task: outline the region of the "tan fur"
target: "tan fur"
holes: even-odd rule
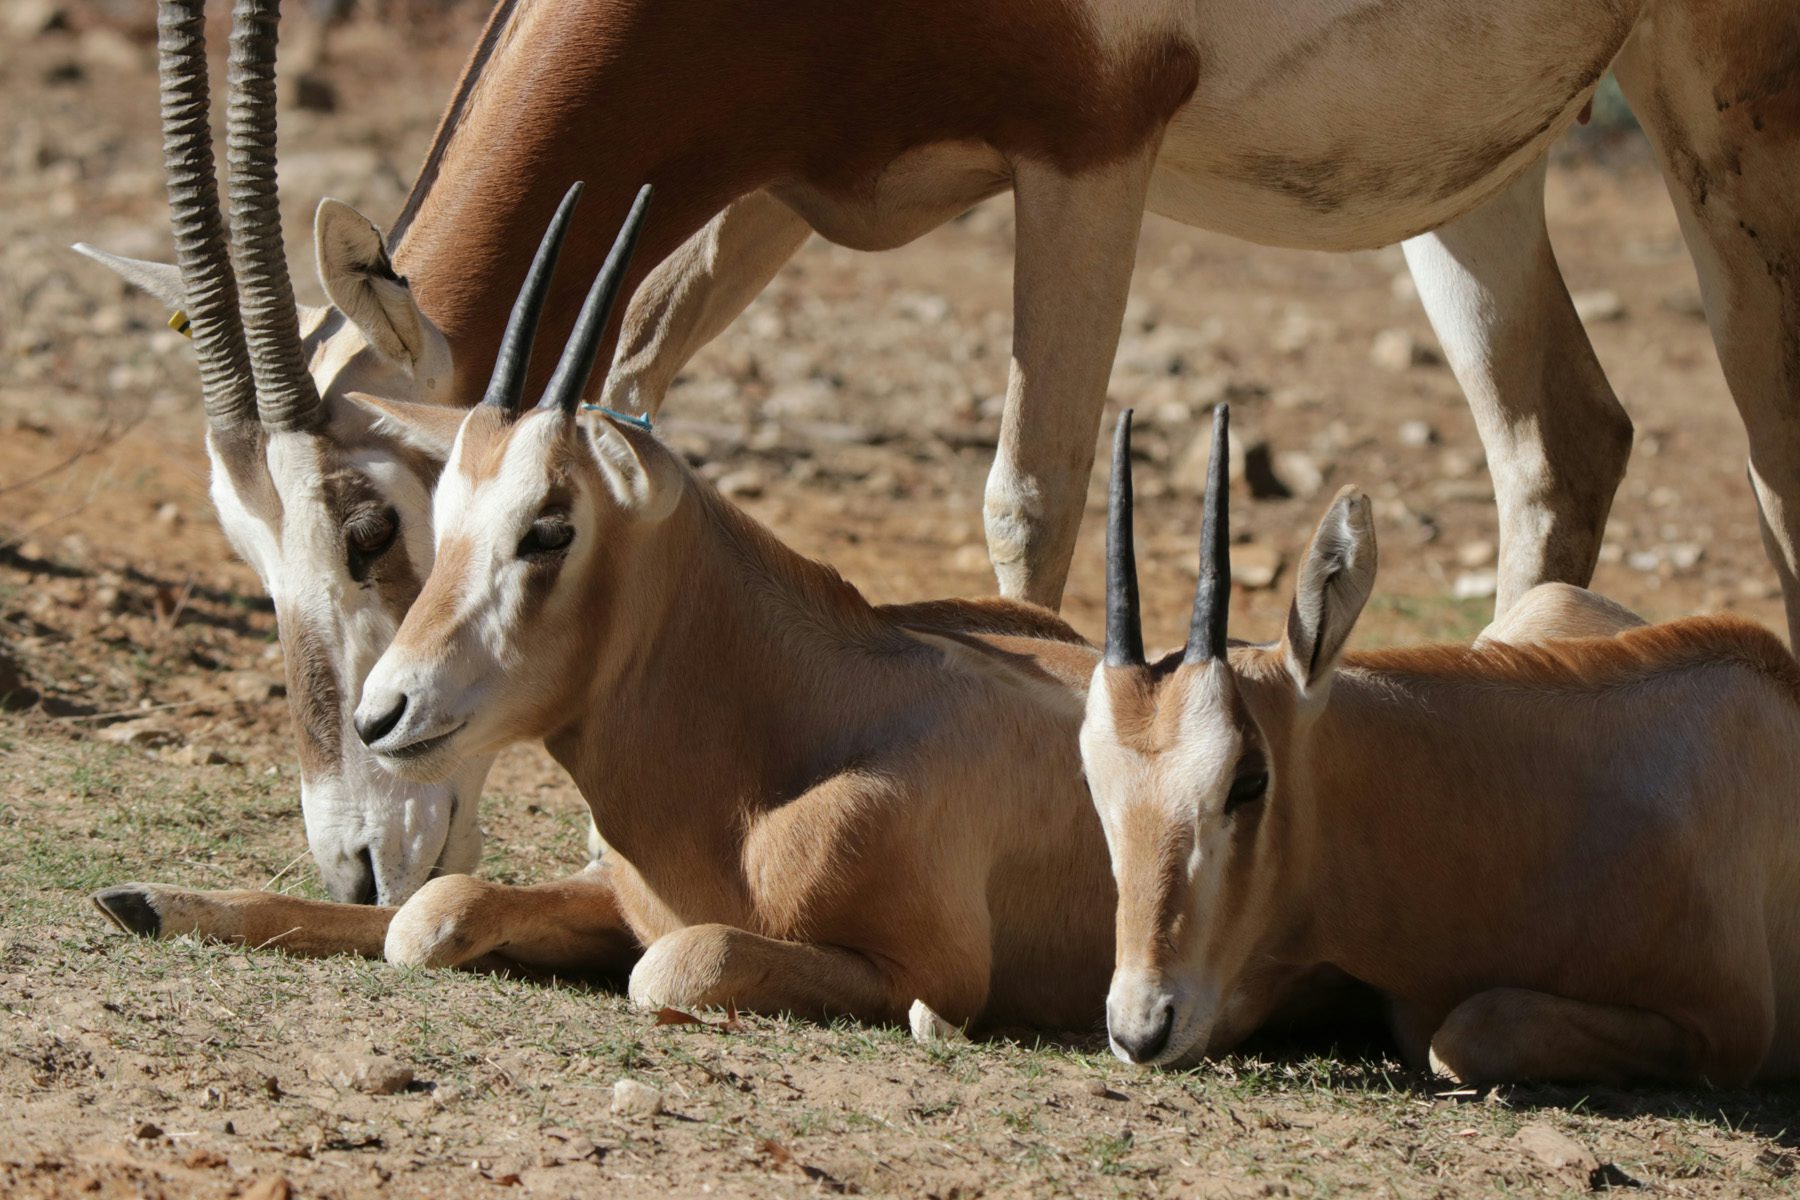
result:
[[[1615,605],[1564,587],[1525,596],[1516,614],[1482,643],[1328,655],[1314,667],[1323,691],[1302,685],[1291,645],[1233,649],[1228,686],[1246,709],[1273,779],[1265,798],[1224,813],[1230,769],[1213,783],[1164,768],[1201,744],[1251,752],[1229,708],[1196,710],[1167,679],[1143,673],[1123,721],[1092,703],[1082,737],[1088,773],[1120,876],[1119,964],[1108,1008],[1115,1043],[1148,1061],[1175,1062],[1227,1047],[1245,1030],[1234,1005],[1275,966],[1296,973],[1329,966],[1387,995],[1404,1048],[1465,1081],[1657,1079],[1730,1085],[1800,1073],[1800,934],[1794,782],[1800,775],[1800,667],[1774,634],[1734,617],[1702,617],[1648,626]],[[1353,534],[1338,561],[1363,561],[1366,578],[1353,580],[1304,564],[1289,630],[1325,613],[1323,641],[1342,643],[1373,578],[1373,535]],[[1149,742],[1136,731],[1180,708],[1175,742]],[[1171,870],[1169,847],[1198,845],[1198,867]],[[1320,528],[1342,528],[1343,496]],[[1193,902],[1178,912],[1168,898],[1185,892]],[[1596,636],[1557,637],[1571,627]]]
[[[1052,613],[1004,600],[940,601],[875,608],[829,567],[798,556],[716,494],[650,434],[603,421],[601,436],[629,437],[634,453],[681,490],[670,515],[645,529],[614,505],[597,463],[572,425],[548,450],[570,473],[570,511],[596,515],[576,536],[593,556],[571,559],[518,633],[518,658],[494,686],[500,711],[468,750],[539,737],[582,787],[607,848],[601,865],[555,890],[523,890],[453,876],[431,881],[386,925],[385,952],[394,962],[478,966],[495,952],[538,966],[622,968],[643,948],[630,988],[641,1003],[707,1004],[896,1020],[919,998],[948,1018],[1074,1028],[1092,1024],[1111,962],[1113,890],[1074,740],[1094,651]],[[470,530],[444,527],[436,566],[389,655],[434,662],[447,655],[460,595],[471,585]],[[537,415],[512,426],[470,419],[445,486],[471,486],[471,507],[514,470],[505,446]],[[309,952],[329,945],[338,908],[291,910],[285,897],[266,896],[260,921],[302,920]],[[147,904],[204,915],[208,894],[151,889]],[[243,920],[236,898],[218,912],[226,932]],[[206,919],[187,916],[182,928],[206,933]],[[340,947],[367,953],[366,934]]]

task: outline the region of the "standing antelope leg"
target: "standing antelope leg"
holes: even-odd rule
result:
[[[98,910],[121,929],[149,937],[170,938],[188,933],[206,940],[280,949],[292,954],[311,957],[350,954],[381,958],[384,940],[396,908],[301,899],[272,892],[251,890],[197,891],[144,883],[130,883],[107,888],[90,897]]]
[[[1794,18],[1790,7],[1735,4],[1666,6],[1651,25],[1633,37],[1616,68],[1622,86],[1656,148],[1698,276],[1709,322],[1727,382],[1748,434],[1751,480],[1761,514],[1765,544],[1783,585],[1791,645],[1800,645],[1800,251],[1800,201],[1791,185],[1800,159],[1792,149],[1800,127]]]
[[[676,1006],[687,1007],[736,1005],[760,1013],[827,1017],[848,1015],[867,1020],[897,1020],[911,1000],[897,998],[894,985],[870,958],[848,949],[768,938],[720,923],[685,927],[656,940],[630,974],[629,996],[642,1007]]]
[[[788,206],[764,190],[746,195],[720,212],[650,274],[633,297],[623,323],[613,369],[604,384],[602,402],[617,411],[657,414],[673,379],[694,353],[724,330],[761,291],[811,234],[811,226]]]
[[[1449,1072],[1465,1083],[1597,1081],[1622,1083],[1640,1079],[1700,1079],[1702,1036],[1662,1014],[1643,1008],[1589,1003],[1520,988],[1496,988],[1471,996],[1450,1012],[1430,1041],[1433,1066]],[[1741,1080],[1713,1079],[1714,1084],[1727,1085]]]
[[[1013,360],[996,457],[986,486],[984,508],[987,543],[1003,595],[1058,609],[1084,506],[1100,415],[1121,327],[1155,146],[1138,156],[1076,178],[1042,164],[1019,162],[1014,179],[1017,219]]]
[[[437,967],[470,965],[492,957],[544,971],[594,973],[623,970],[637,954],[637,943],[623,919],[604,864],[596,864],[568,879],[526,887],[508,886],[465,875],[442,876],[428,883],[396,913],[386,935],[385,956],[395,964]]]
[[[1540,162],[1506,189],[1463,218],[1403,244],[1419,294],[1474,415],[1490,465],[1499,514],[1498,616],[1537,584],[1555,581],[1585,586],[1592,576],[1615,491],[1624,474],[1632,440],[1632,424],[1611,390],[1573,306],[1549,244],[1543,209],[1546,162]]]

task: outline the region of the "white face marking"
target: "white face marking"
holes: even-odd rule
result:
[[[335,744],[304,751],[301,801],[309,844],[328,892],[338,899],[402,903],[436,871],[467,871],[476,865],[481,847],[476,804],[488,763],[475,761],[447,785],[423,786],[404,782],[383,767],[358,739],[349,721],[360,683],[393,637],[403,614],[386,611],[379,589],[351,579],[341,531],[328,504],[321,477],[318,439],[308,434],[281,433],[269,437],[264,461],[281,509],[278,520],[252,510],[253,499],[238,495],[224,461],[209,436],[213,499],[228,540],[257,573],[277,609],[286,653],[319,655],[337,693],[335,706],[327,697],[291,696],[296,712],[310,705],[336,722]],[[406,554],[417,577],[423,578],[431,564],[430,509],[426,485],[402,458],[370,448],[339,460],[361,472],[399,514],[401,535],[389,554]],[[305,687],[307,672],[290,672],[290,688]]]
[[[440,563],[455,575],[433,576],[421,603],[433,623],[388,649],[369,675],[357,713],[360,724],[371,727],[384,713],[400,712],[396,722],[372,744],[394,770],[417,779],[439,779],[471,753],[494,753],[511,739],[505,717],[525,704],[533,686],[526,639],[548,637],[541,629],[524,629],[527,597],[542,566],[520,557],[519,546],[538,518],[551,489],[550,466],[566,427],[562,414],[530,410],[511,428],[497,471],[477,481],[465,460],[468,426],[459,434],[434,497],[434,524]],[[558,579],[578,571],[591,552],[595,517],[591,498],[576,492],[567,520],[577,531]],[[446,546],[457,546],[453,562],[445,561]],[[557,599],[553,581],[549,606]]]
[[[1238,965],[1206,962],[1227,857],[1233,849],[1232,819],[1224,807],[1246,747],[1233,710],[1233,683],[1228,666],[1221,662],[1187,673],[1186,687],[1160,689],[1163,703],[1180,703],[1171,744],[1150,754],[1121,737],[1104,664],[1096,668],[1079,739],[1087,778],[1103,828],[1121,895],[1121,911],[1131,913],[1130,927],[1120,929],[1119,959],[1108,995],[1108,1027],[1114,1054],[1127,1061],[1174,1062],[1203,1046],[1222,1008]],[[1146,943],[1170,932],[1160,926],[1166,904],[1165,854],[1173,847],[1184,852],[1178,871],[1188,899],[1177,961],[1153,967]]]

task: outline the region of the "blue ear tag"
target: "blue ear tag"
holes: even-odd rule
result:
[[[597,412],[647,431],[654,431],[650,417],[633,415],[621,412],[599,405],[583,403],[581,407],[583,411]]]

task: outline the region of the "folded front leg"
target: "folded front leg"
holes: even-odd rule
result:
[[[721,924],[689,926],[656,940],[630,974],[629,997],[640,1006],[721,1007],[730,1004],[768,1015],[787,1014],[823,1019],[847,1015],[869,1021],[900,1021],[914,999],[923,999],[939,1014],[958,1025],[976,1017],[985,1001],[988,981],[985,964],[970,964],[967,971],[947,972],[948,962],[935,964],[937,980],[912,979],[901,969],[849,948],[773,939]]]
[[[385,936],[397,909],[312,900],[256,890],[197,891],[146,883],[128,883],[97,891],[90,897],[98,910],[121,929],[148,937],[171,938],[188,933],[204,940],[280,949],[295,955],[318,957],[345,953],[381,958]]]
[[[1617,1083],[1650,1080],[1728,1085],[1743,1082],[1754,1070],[1755,1064],[1707,1064],[1705,1039],[1666,1014],[1643,1008],[1591,1003],[1519,988],[1497,988],[1476,994],[1452,1009],[1430,1041],[1431,1066],[1469,1084],[1484,1085],[1512,1082]]]
[[[638,946],[621,913],[603,862],[565,880],[526,887],[509,886],[464,875],[444,876],[430,881],[401,908],[386,933],[385,956],[396,964],[431,967],[493,965],[494,960],[532,970],[565,974],[598,974],[624,971],[636,956]]]

